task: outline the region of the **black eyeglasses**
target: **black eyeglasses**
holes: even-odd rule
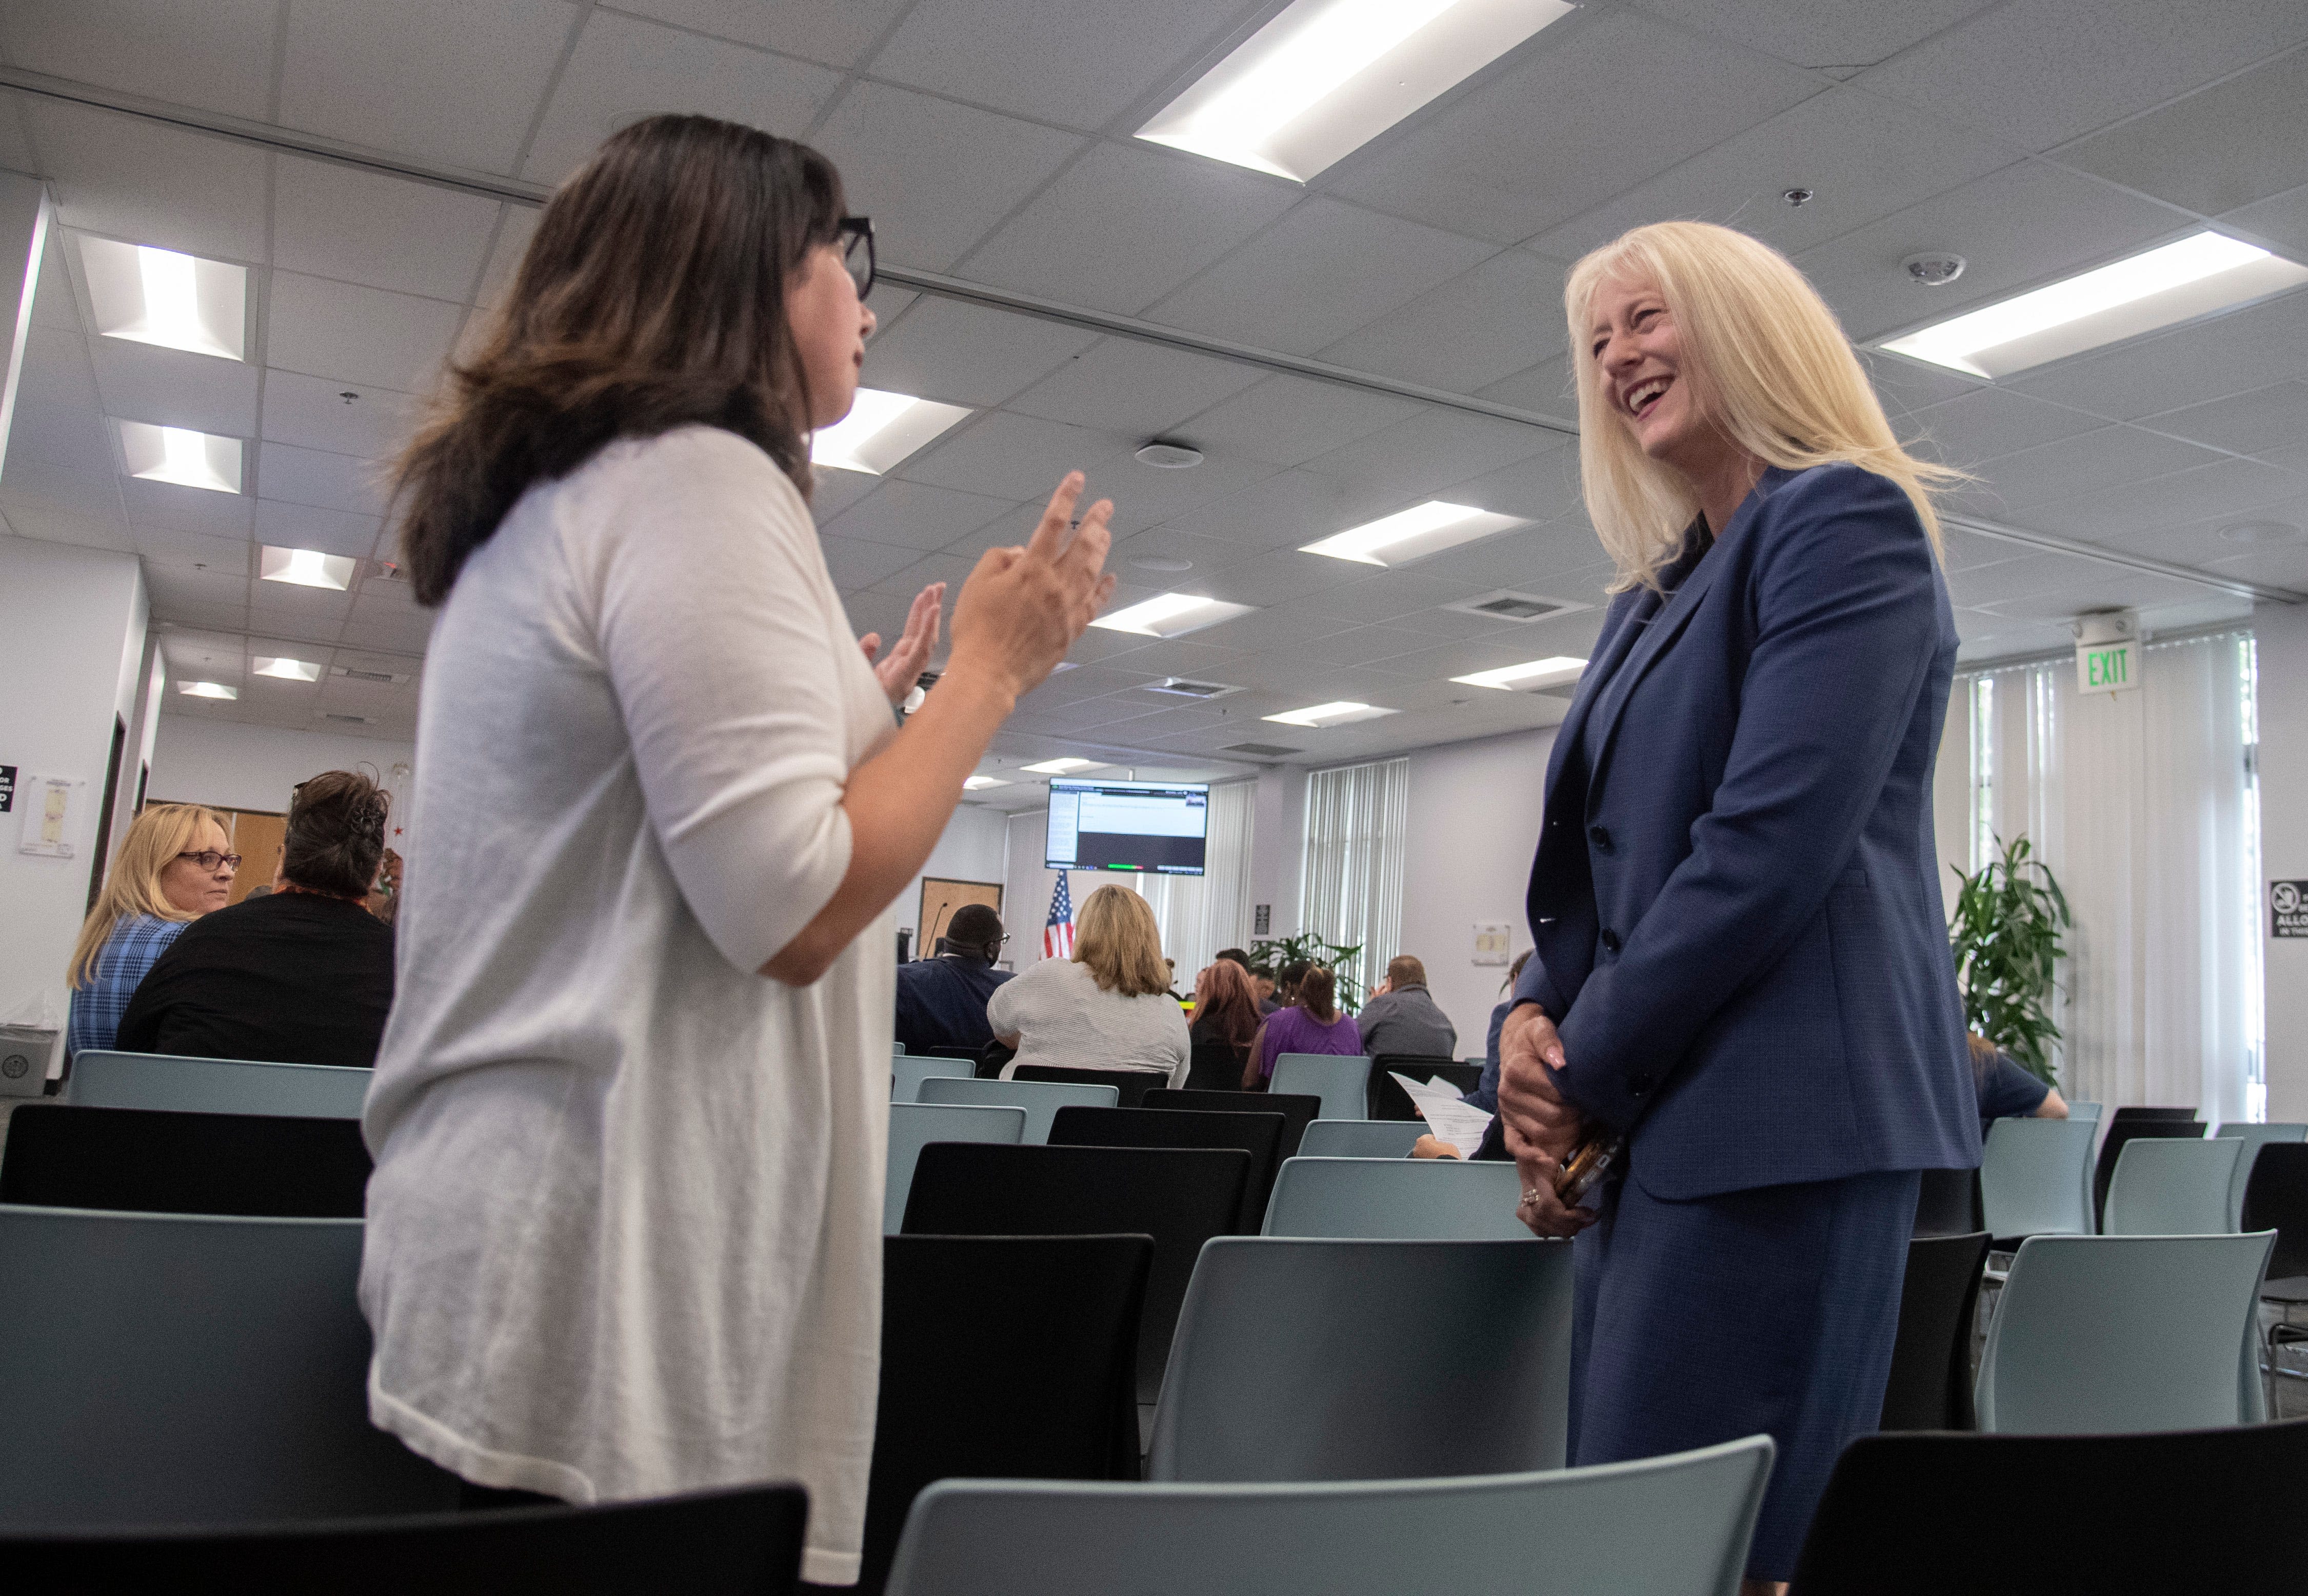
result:
[[[842,249],[844,263],[856,286],[858,297],[862,301],[869,294],[876,280],[876,261],[874,227],[870,217],[845,217],[839,222],[837,232]]]
[[[243,862],[243,856],[236,853],[220,853],[214,850],[180,851],[176,858],[196,861],[203,871],[213,871],[221,864],[228,867],[237,871]]]

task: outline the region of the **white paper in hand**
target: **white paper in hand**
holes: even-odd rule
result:
[[[1389,1071],[1391,1077],[1402,1087],[1426,1121],[1434,1136],[1456,1147],[1462,1158],[1471,1158],[1486,1133],[1493,1116],[1462,1100],[1460,1089],[1440,1078],[1421,1083],[1398,1072]]]

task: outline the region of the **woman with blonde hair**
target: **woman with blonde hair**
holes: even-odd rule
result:
[[[1949,476],[1904,453],[1835,317],[1792,263],[1756,240],[1719,226],[1675,221],[1637,229],[1578,263],[1566,282],[1587,508],[1618,571],[1614,600],[1552,754],[1528,902],[1536,947],[1501,1032],[1501,1117],[1483,1152],[1520,1164],[1525,1222],[1544,1235],[1578,1235],[1571,1461],[1582,1465],[1654,1454],[1768,1431],[1779,1449],[1746,1567],[1752,1591],[1786,1581],[1836,1454],[1880,1418],[1921,1169],[1976,1165],[1980,1144],[1933,846],[1932,777],[1958,647],[1928,490]],[[1623,1143],[1620,1178],[1577,1207],[1554,1188],[1574,1148],[1598,1137]]]
[[[1166,1085],[1181,1086],[1188,1074],[1191,1051],[1188,1025],[1181,1005],[1169,995],[1171,974],[1163,958],[1158,924],[1145,899],[1128,888],[1107,884],[1089,893],[1077,913],[1074,951],[1071,960],[1044,960],[994,990],[986,1017],[997,1040],[1018,1051],[1002,1074],[1009,1079],[1019,1064],[1163,1073]]]
[[[84,921],[67,971],[73,995],[67,1028],[66,1056],[114,1048],[120,1022],[138,985],[153,964],[188,924],[227,903],[241,858],[231,852],[221,816],[197,805],[151,804],[136,815],[104,882],[97,904]]]

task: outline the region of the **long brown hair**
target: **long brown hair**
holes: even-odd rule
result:
[[[1335,1023],[1339,1015],[1335,1005],[1335,975],[1331,968],[1316,965],[1309,968],[1297,985],[1294,1002],[1321,1023],[1327,1025]]]
[[[1193,1029],[1206,1040],[1223,1042],[1240,1053],[1253,1040],[1262,1018],[1250,977],[1242,966],[1228,959],[1220,958],[1197,975]]]
[[[477,358],[452,369],[397,466],[393,490],[402,550],[417,601],[433,607],[444,601],[462,565],[531,485],[570,474],[610,442],[700,423],[729,430],[760,445],[808,496],[806,375],[785,320],[785,287],[814,246],[838,241],[846,203],[838,172],[813,148],[738,125],[697,116],[657,116],[613,135],[547,203],[505,303]]]
[[[1138,893],[1108,884],[1097,888],[1085,899],[1078,914],[1073,962],[1087,965],[1100,990],[1119,992],[1125,996],[1150,996],[1167,993],[1172,977],[1161,952],[1158,927],[1150,905]]]
[[[161,876],[182,851],[200,847],[203,827],[212,824],[228,835],[229,830],[220,814],[199,805],[151,804],[137,814],[105,879],[97,904],[85,919],[68,968],[68,981],[75,989],[87,986],[95,977],[97,958],[121,920],[146,915],[173,922],[188,922],[200,916],[177,908],[167,898]]]

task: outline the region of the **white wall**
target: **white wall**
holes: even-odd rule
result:
[[[2308,879],[2308,608],[2261,605],[2253,613],[2258,663],[2259,770],[2262,861],[2260,912],[2263,936],[2268,933],[2267,882]],[[2267,937],[2263,955],[2268,1119],[2281,1122],[2308,1121],[2308,939]]]
[[[397,847],[404,817],[400,809],[409,790],[416,754],[412,744],[322,732],[219,721],[165,712],[159,716],[148,795],[152,801],[200,803],[227,808],[286,813],[294,786],[323,771],[369,767],[394,796],[393,845]]]
[[[893,906],[897,925],[915,931],[915,956],[926,956],[934,950],[920,945],[919,908],[922,879],[926,876],[980,882],[1004,883],[1006,867],[1004,816],[998,811],[968,804],[958,806],[925,867]],[[1012,918],[1006,891],[1003,912],[1006,923]]]
[[[1058,874],[1044,867],[1047,808],[1012,812],[1006,819],[1003,920],[1012,938],[1005,950],[1005,963],[1020,971],[1043,958],[1043,935]],[[1070,898],[1077,912],[1088,893],[1103,884],[1116,884],[1138,891],[1137,878],[1125,873],[1068,871]],[[1184,972],[1183,979],[1191,983],[1193,972]]]

